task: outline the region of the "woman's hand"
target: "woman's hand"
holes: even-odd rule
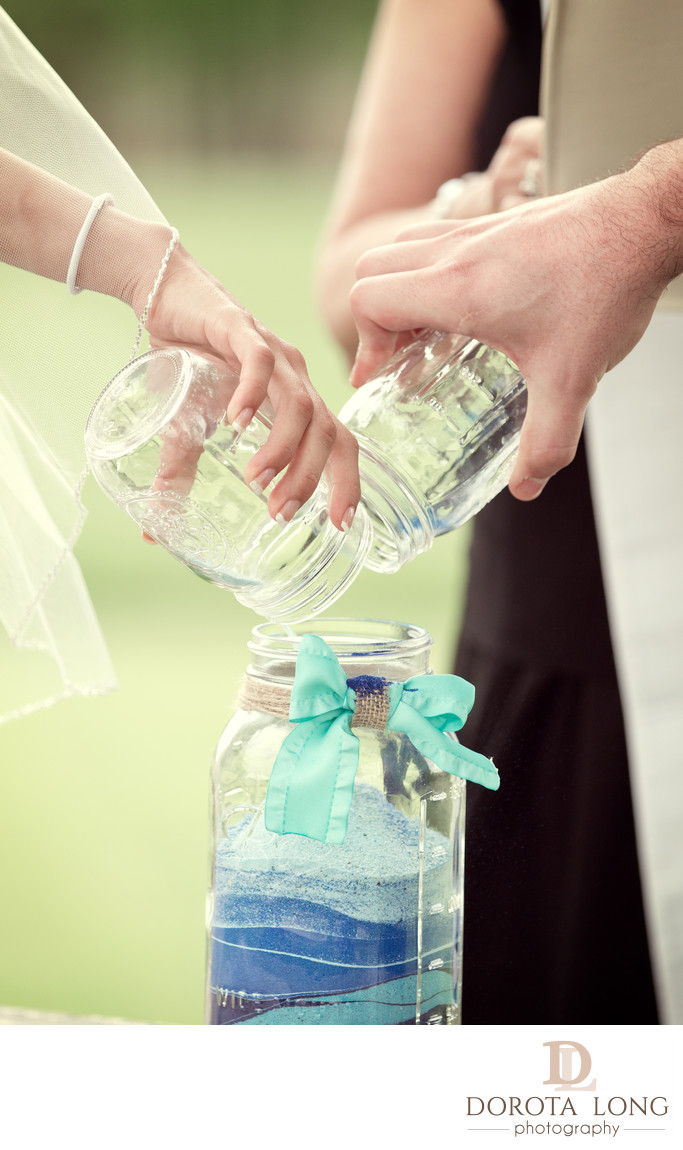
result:
[[[545,125],[541,117],[524,117],[512,123],[507,129],[487,171],[492,189],[492,210],[498,212],[517,206],[544,194],[543,163]]]
[[[302,354],[259,323],[216,279],[203,270],[183,248],[177,244],[153,302],[146,324],[152,346],[182,346],[228,367],[240,378],[227,407],[227,419],[245,428],[258,408],[268,399],[274,424],[266,442],[249,463],[244,478],[264,489],[282,470],[287,469],[269,497],[269,514],[289,520],[314,492],[324,469],[330,490],[330,518],[337,528],[350,524],[360,497],[356,440],[346,428],[332,415],[311,384]],[[145,302],[141,293],[132,303],[140,314]],[[184,458],[177,461],[178,472],[194,464]],[[166,472],[173,464],[165,461]]]
[[[542,194],[544,121],[539,117],[524,117],[512,123],[506,131],[486,171],[468,174],[454,192],[452,199],[443,206],[439,199],[433,201],[440,219],[469,219],[490,214],[516,206]],[[449,184],[445,185],[446,195]]]
[[[351,520],[360,496],[356,440],[329,411],[311,384],[302,355],[261,325],[219,282],[200,267],[181,245],[176,243],[145,323],[153,346],[185,346],[232,369],[240,379],[226,412],[230,421],[245,426],[267,397],[274,422],[266,443],[249,463],[245,478],[264,488],[286,469],[269,498],[269,512],[288,521],[315,490],[324,468],[330,489],[330,519],[339,529]],[[74,246],[93,201],[89,195],[0,148],[0,191],[7,206],[5,225],[0,230],[0,258],[21,268],[65,282]],[[167,224],[138,219],[109,205],[102,207],[90,225],[76,271],[77,287],[106,293],[131,305],[138,316],[142,315],[172,236]],[[193,476],[200,445],[194,444],[194,460],[188,452],[177,458],[177,472],[186,484]],[[173,476],[174,458],[164,461],[169,478]]]

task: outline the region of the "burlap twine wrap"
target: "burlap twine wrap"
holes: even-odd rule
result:
[[[385,730],[389,716],[389,680],[374,676],[362,675],[347,680],[347,686],[354,689],[356,696],[356,705],[351,722],[351,727],[364,727]],[[289,717],[291,688],[279,684],[266,682],[247,675],[243,680],[238,697],[238,705],[245,710],[257,710],[285,718]]]

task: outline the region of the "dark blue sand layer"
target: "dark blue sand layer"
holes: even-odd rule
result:
[[[319,1025],[410,1025],[416,1022],[417,978],[413,976],[382,982],[355,992],[284,999],[250,999],[219,992],[213,997],[211,1020],[212,1024]],[[442,1017],[454,1002],[454,992],[450,970],[427,971],[422,977],[420,991],[420,1017],[423,1022],[432,1011],[440,1010]]]
[[[374,935],[369,932],[367,923],[357,922],[359,938],[353,935],[354,920],[345,920],[345,934],[325,931],[324,926],[316,932],[276,928],[214,927],[212,931],[212,978],[215,985],[237,990],[242,994],[298,995],[309,991],[330,992],[359,989],[370,984],[415,973],[417,953],[417,923],[397,925],[374,923]],[[451,965],[454,942],[452,915],[438,915],[424,923],[422,943],[423,967],[438,961],[447,966]]]

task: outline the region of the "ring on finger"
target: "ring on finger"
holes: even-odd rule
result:
[[[525,167],[524,174],[518,185],[519,192],[525,196],[531,198],[541,194],[541,190],[542,164],[540,159],[534,158],[528,161]]]

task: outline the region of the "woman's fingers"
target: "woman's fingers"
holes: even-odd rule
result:
[[[360,480],[358,474],[358,440],[336,419],[336,437],[334,447],[330,453],[325,470],[325,474],[329,489],[329,507],[331,520],[336,527],[346,530],[350,528],[356,513],[361,494]]]
[[[331,521],[340,530],[351,526],[360,497],[360,483],[357,464],[358,444],[349,431],[327,412],[325,418],[316,416],[300,441],[285,474],[273,491],[269,500],[269,509],[272,515],[287,522],[313,494],[324,470],[329,490],[329,509]]]
[[[295,348],[283,343],[274,359],[274,367],[266,391],[273,415],[272,427],[266,442],[249,462],[245,471],[245,481],[264,491],[277,477],[281,476],[269,496],[268,506],[272,517],[288,522],[314,493],[326,468],[328,472],[330,515],[332,522],[340,529],[353,518],[360,496],[357,456],[358,452],[356,440],[331,413],[310,383],[303,358]],[[243,391],[242,379],[232,403],[234,408],[240,407],[247,392]],[[256,392],[251,391],[252,402],[256,402]]]
[[[246,428],[256,412],[262,405],[266,398],[276,364],[276,357],[265,341],[257,343],[246,352],[240,362],[239,383],[229,403],[226,414],[227,422],[242,428]]]
[[[542,167],[543,121],[537,117],[525,117],[513,123],[506,132],[487,170],[492,192],[492,206],[494,211],[501,211],[525,201],[529,196],[541,194],[542,188]]]
[[[339,528],[349,508],[357,506],[359,495],[357,450],[349,432],[332,416],[310,382],[304,359],[298,350],[269,331],[181,249],[176,252],[151,313],[148,328],[154,344],[184,346],[234,372],[233,383],[217,405],[213,396],[197,396],[197,410],[245,429],[258,409],[272,411],[272,426],[267,439],[245,468],[245,481],[262,491],[282,476],[270,493],[269,512],[287,520],[311,497],[328,462],[334,481],[330,499],[332,520]],[[202,445],[177,443],[168,445],[168,452],[157,482],[190,487]]]
[[[278,476],[285,472],[269,496],[269,510],[273,517],[281,517],[286,523],[313,494],[327,466],[330,486],[330,513],[333,522],[340,530],[350,508],[354,513],[360,496],[360,484],[357,465],[357,445],[352,436],[329,411],[307,379],[300,354],[289,348],[283,360],[277,364],[268,393],[273,412],[273,423],[267,441],[250,461],[245,471],[245,480],[262,491]]]
[[[301,385],[297,388],[287,386],[284,396],[275,381],[269,392],[274,411],[274,419],[266,441],[249,461],[245,469],[245,480],[249,483],[255,483],[263,490],[268,483],[262,480],[267,473],[271,476],[269,482],[290,464],[313,419],[315,407],[313,399],[309,391]],[[324,439],[324,435],[318,427],[319,438]],[[298,487],[296,492],[292,489],[292,497],[299,492]],[[323,471],[321,463],[319,474]]]

